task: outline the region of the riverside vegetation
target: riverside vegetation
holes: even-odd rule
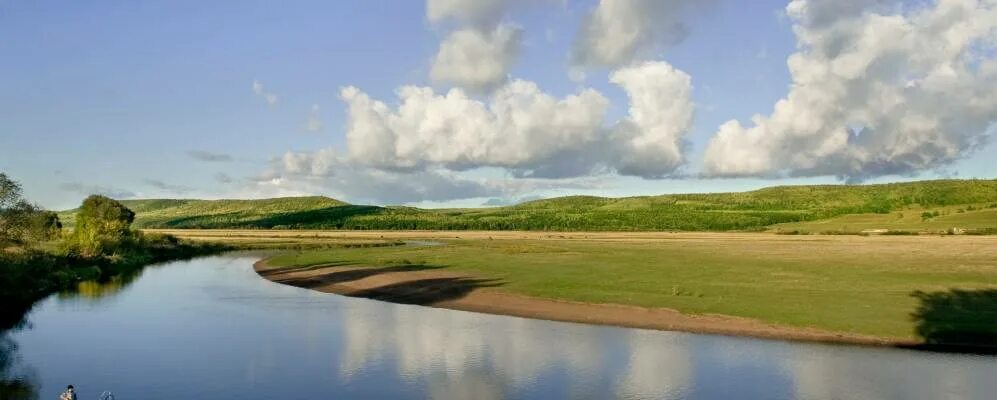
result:
[[[172,236],[159,234],[146,234],[130,229],[135,214],[119,202],[103,196],[94,195],[85,199],[74,217],[75,228],[71,234],[63,235],[60,219],[56,214],[33,205],[23,198],[21,186],[4,173],[0,173],[0,304],[4,305],[0,317],[0,331],[14,327],[34,302],[51,293],[71,288],[81,281],[106,279],[135,270],[150,263],[195,256],[225,249],[223,245],[182,241]]]
[[[200,200],[178,199],[126,200],[121,202],[137,213],[135,226],[142,228],[268,229],[427,230],[620,231],[777,231],[785,233],[858,233],[866,229],[883,229],[908,232],[945,232],[955,228],[967,233],[994,233],[997,229],[997,180],[937,180],[933,181],[869,185],[780,186],[740,193],[684,194],[619,198],[575,196],[532,201],[506,207],[426,210],[411,207],[355,205],[324,197],[306,197],[257,200]],[[70,222],[75,209],[59,214]]]

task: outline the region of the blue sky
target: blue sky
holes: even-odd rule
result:
[[[777,184],[834,183],[859,174],[866,183],[954,176],[995,178],[994,146],[982,144],[955,146],[956,152],[932,158],[904,156],[926,161],[895,168],[871,169],[893,159],[864,164],[849,158],[847,171],[820,160],[772,162],[766,171],[732,170],[745,163],[730,163],[724,173],[705,174],[704,153],[721,125],[733,118],[748,127],[754,114],[771,115],[775,103],[786,96],[793,78],[786,59],[798,50],[794,26],[815,30],[801,18],[786,15],[787,1],[720,2],[692,11],[669,10],[686,35],[647,45],[641,55],[613,65],[579,65],[572,57],[581,25],[599,4],[595,0],[507,6],[495,20],[520,32],[519,49],[500,84],[517,79],[533,82],[545,93],[559,99],[591,88],[608,100],[602,132],[628,116],[628,93],[609,79],[613,71],[646,62],[662,62],[690,76],[694,118],[681,135],[684,142],[682,164],[655,177],[621,176],[610,161],[595,171],[549,178],[518,178],[517,171],[551,160],[539,159],[524,167],[494,158],[458,162],[429,156],[413,160],[414,165],[369,165],[352,157],[347,133],[351,119],[340,88],[352,86],[393,108],[399,104],[396,90],[405,85],[434,88],[437,95],[462,85],[430,79],[435,55],[448,34],[474,25],[457,17],[431,22],[424,1],[251,1],[229,2],[179,1],[41,1],[0,3],[0,169],[23,183],[29,198],[51,208],[71,207],[92,191],[126,197],[267,197],[277,195],[322,194],[362,203],[405,203],[426,206],[475,206],[495,197],[495,203],[537,196],[590,194],[610,196],[744,190]],[[488,187],[445,194],[444,184],[391,193],[396,181],[415,184],[429,173]],[[961,126],[960,141],[986,142],[993,121],[984,115],[982,125]],[[335,149],[334,169],[316,167],[321,149]],[[288,153],[306,156],[310,166],[296,169],[281,161]],[[491,90],[468,90],[471,100],[488,103]],[[791,157],[773,152],[768,144],[758,156],[789,161]],[[446,142],[428,140],[424,152],[445,151]],[[254,81],[277,99],[273,105],[253,90]],[[387,175],[393,179],[360,191],[355,187]],[[881,118],[862,122],[863,126],[890,125]],[[348,167],[356,176],[328,178]],[[785,131],[768,127],[764,134],[775,138]],[[321,129],[305,129],[310,119],[321,122]],[[571,79],[572,71],[584,71],[585,80]],[[951,115],[920,111],[930,117],[947,118]],[[828,121],[845,126],[853,121]]]

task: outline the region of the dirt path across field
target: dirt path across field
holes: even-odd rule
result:
[[[495,288],[502,282],[436,269],[420,269],[416,266],[371,267],[367,266],[316,266],[297,268],[271,269],[264,259],[254,265],[256,270],[262,277],[275,282],[330,293],[400,303],[468,311],[550,320],[653,329],[822,342],[892,346],[917,344],[908,340],[842,333],[812,329],[772,325],[753,319],[716,315],[689,315],[667,308],[648,308],[610,304],[593,304],[537,298],[507,293]]]

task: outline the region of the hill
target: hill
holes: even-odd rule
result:
[[[506,207],[428,210],[409,207],[388,207],[353,205],[325,197],[307,197],[258,200],[129,200],[124,203],[138,213],[135,226],[143,228],[246,228],[485,230],[618,231],[663,230],[708,231],[777,229],[803,232],[841,230],[850,224],[825,223],[844,218],[872,218],[871,225],[854,224],[855,227],[892,229],[890,221],[904,222],[897,229],[997,228],[997,196],[997,180],[937,180],[893,184],[781,186],[736,193],[681,194],[616,198],[574,196],[532,201]],[[939,213],[922,218],[922,213]],[[71,217],[71,211],[62,215]]]
[[[214,200],[166,199],[120,200],[124,205],[136,213],[136,219],[133,226],[138,228],[208,226],[257,227],[276,216],[348,206],[345,202],[325,197],[295,197],[252,200]],[[71,228],[77,209],[59,212],[60,220],[67,226]]]

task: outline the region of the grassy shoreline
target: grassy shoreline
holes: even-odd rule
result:
[[[432,240],[448,243],[444,246],[306,249],[279,253],[268,261],[275,268],[335,266],[328,272],[335,273],[337,268],[370,267],[383,272],[434,271],[457,274],[499,283],[489,290],[550,300],[677,310],[686,315],[724,315],[791,327],[879,337],[895,343],[924,342],[934,344],[966,341],[997,345],[997,238],[990,236],[799,236],[758,233],[483,232],[362,231],[188,231],[200,240],[225,241],[226,235],[246,240],[270,240],[311,242],[361,240]],[[968,307],[973,311],[960,314],[958,310]]]
[[[254,263],[254,270],[263,278],[273,282],[328,293],[384,301],[463,311],[556,321],[646,329],[824,343],[915,348],[921,343],[910,339],[837,332],[814,328],[805,328],[774,324],[753,319],[715,314],[685,314],[670,308],[582,302],[527,296],[506,292],[476,289],[502,285],[493,280],[445,271],[426,270],[421,266],[407,267],[391,266],[343,266],[275,267],[269,263],[269,257]],[[371,284],[370,279],[342,280],[343,275],[379,277],[380,283]]]
[[[36,302],[54,293],[73,288],[78,282],[90,280],[103,280],[130,273],[154,263],[192,258],[198,256],[212,254],[231,249],[225,244],[178,240],[168,236],[157,236],[151,240],[146,240],[145,245],[117,255],[86,258],[63,253],[51,248],[34,248],[5,251],[0,256],[0,303],[4,304],[0,317],[0,331],[12,328],[22,322],[23,317]]]

